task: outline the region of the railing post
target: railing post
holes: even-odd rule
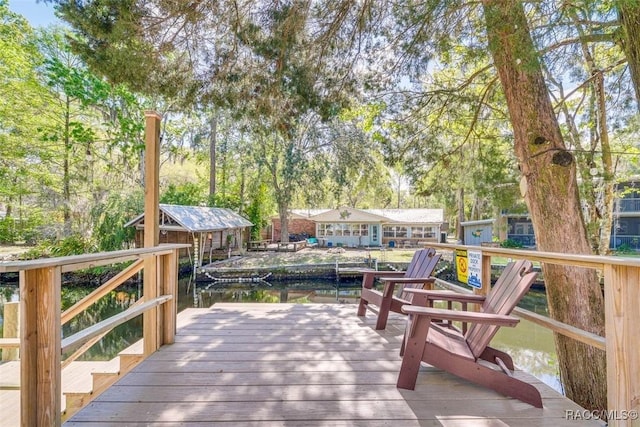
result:
[[[640,267],[605,264],[604,268],[605,288],[605,322],[606,344],[607,378],[607,400],[610,417],[609,425],[621,427],[633,425],[638,422],[627,415],[633,410],[637,415],[640,410],[640,357],[640,311],[637,306],[640,296]]]
[[[20,351],[21,411],[21,425],[26,427],[39,426],[61,426],[61,267],[50,267],[23,271],[20,272],[20,313],[21,339]]]
[[[482,255],[481,267],[482,269],[482,287],[473,289],[474,294],[487,296],[491,289],[491,255],[487,255],[483,250]],[[480,304],[472,304],[473,310],[478,312],[480,309]]]
[[[161,294],[174,296],[173,298],[165,303],[162,308],[161,314],[162,322],[162,340],[161,344],[170,344],[174,343],[176,330],[177,302],[178,294],[177,290],[178,278],[178,248],[170,254],[162,256],[161,262],[162,264],[162,285]]]
[[[19,338],[19,302],[7,302],[4,304],[3,317],[3,338]],[[16,348],[2,348],[2,361],[7,361],[18,360],[19,350]]]
[[[159,195],[158,184],[159,180],[160,116],[154,112],[145,112],[145,192],[144,247],[154,247],[158,245],[159,239]],[[160,339],[158,331],[158,309],[154,308],[144,313],[143,322],[144,354],[148,356],[157,350]],[[158,296],[158,256],[153,256],[144,258],[143,296],[146,300],[150,300]]]

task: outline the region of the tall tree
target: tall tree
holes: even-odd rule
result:
[[[577,184],[575,158],[566,149],[541,70],[538,53],[533,43],[524,9],[520,1],[510,0],[483,0],[489,46],[506,98],[514,134],[514,146],[522,174],[522,190],[534,225],[539,250],[545,251],[584,254],[591,253],[582,216]],[[604,336],[604,301],[595,271],[583,268],[543,265],[550,314],[553,318],[594,333]],[[561,376],[568,397],[588,409],[606,409],[606,362],[603,352],[556,333],[556,346],[561,364]]]
[[[40,186],[50,181],[52,177],[48,170],[42,166],[51,153],[39,138],[38,130],[46,124],[44,117],[50,98],[46,87],[40,84],[37,69],[43,63],[43,58],[37,48],[34,31],[23,18],[9,11],[6,0],[0,0],[0,205],[5,213],[5,218],[2,222],[7,226],[5,232],[0,226],[0,240],[10,241],[23,236],[16,236],[17,229],[13,229],[14,219],[19,229],[28,216],[34,216],[40,209],[29,206],[36,200]]]

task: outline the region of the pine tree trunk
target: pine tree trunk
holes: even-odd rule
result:
[[[539,250],[564,253],[589,254],[591,251],[581,213],[576,176],[576,165],[572,154],[566,150],[543,77],[538,56],[532,41],[522,3],[514,0],[483,0],[489,45],[505,94],[514,133],[515,149],[522,175],[522,189],[533,223]],[[550,313],[553,318],[600,335],[604,335],[604,302],[596,271],[588,269],[544,264],[543,269]],[[606,364],[604,352],[556,334],[555,338],[562,380],[567,396],[588,410],[606,409]]]

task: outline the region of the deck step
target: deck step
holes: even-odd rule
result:
[[[126,349],[113,359],[106,362],[73,362],[66,368],[75,376],[74,384],[71,383],[72,379],[66,380],[69,384],[63,389],[68,391],[63,391],[63,402],[64,410],[62,414],[62,421],[66,420],[92,401],[142,361],[145,357],[139,352],[142,348],[141,344],[137,343]]]

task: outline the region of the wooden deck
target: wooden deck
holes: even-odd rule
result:
[[[398,317],[392,319],[387,331],[377,332],[372,327],[375,318],[370,315],[364,320],[355,316],[355,305],[217,304],[209,309],[189,309],[179,314],[176,343],[162,348],[71,418],[65,425],[70,427],[115,425],[274,426],[459,426],[477,425],[488,426],[577,426],[576,421],[565,420],[565,410],[579,410],[578,406],[539,381],[521,372],[516,374],[528,378],[543,393],[544,409],[538,409],[461,380],[430,367],[423,367],[415,391],[399,390],[395,385],[400,362],[398,351],[404,321]],[[578,425],[590,425],[582,420]]]

